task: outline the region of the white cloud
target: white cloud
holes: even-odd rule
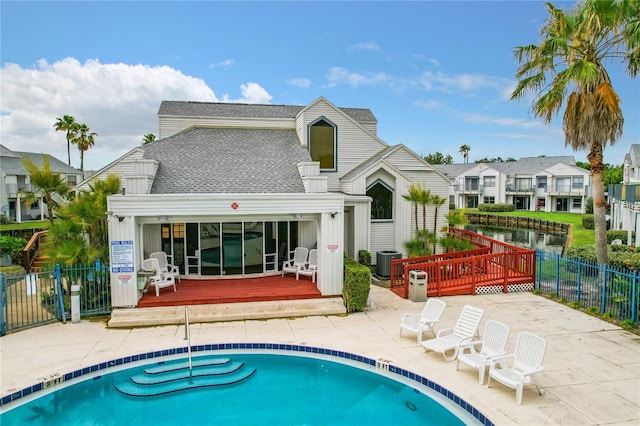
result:
[[[387,74],[383,72],[363,74],[350,72],[344,68],[340,67],[332,67],[329,71],[327,78],[329,87],[333,87],[341,85],[348,85],[352,87],[378,85],[383,85],[391,83],[391,77]]]
[[[73,58],[67,58],[50,64],[42,59],[34,68],[23,68],[18,65],[9,63],[2,66],[0,70],[2,95],[0,99],[0,139],[3,145],[12,150],[49,153],[62,161],[67,162],[67,147],[64,133],[55,131],[53,126],[57,118],[66,114],[74,116],[78,122],[85,123],[97,134],[95,146],[85,154],[85,169],[99,169],[140,144],[144,133],[158,133],[157,111],[162,100],[208,101],[218,101],[217,97],[202,79],[192,77],[167,66],[156,66],[119,64],[103,64],[98,60],[88,60],[84,64]],[[256,83],[248,83],[241,86],[242,94],[241,102],[268,102],[272,97]],[[79,168],[79,153],[72,148],[72,165]]]
[[[228,94],[225,94],[222,101],[225,102],[248,103],[253,104],[267,104],[271,102],[272,96],[263,88],[257,83],[249,82],[249,83],[241,85],[242,97],[238,99],[231,99]]]
[[[306,78],[294,78],[287,80],[287,84],[300,88],[307,89],[311,86],[311,80]]]
[[[454,93],[471,94],[479,90],[487,88],[500,91],[502,93],[501,97],[504,98],[504,88],[513,84],[513,82],[509,80],[501,78],[479,74],[455,74],[451,75],[440,72],[424,72],[418,79],[418,83],[425,91],[436,90],[448,93]]]
[[[228,67],[234,64],[236,62],[232,59],[229,59],[221,61],[220,62],[209,65],[209,68],[213,68]]]
[[[349,50],[364,50],[377,51],[381,50],[379,46],[376,43],[372,42],[362,42],[364,43],[359,43],[351,46],[350,45]]]

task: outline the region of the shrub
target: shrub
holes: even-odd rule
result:
[[[621,327],[626,330],[631,330],[637,328],[637,324],[633,321],[630,319],[626,319],[622,321],[621,320],[620,327]]]
[[[600,313],[599,309],[595,306],[591,306],[585,310],[585,312],[591,315],[599,315]]]
[[[582,224],[585,229],[591,229],[591,230],[595,229],[594,220],[594,216],[591,214],[586,214],[582,216]]]
[[[616,268],[622,268],[632,270],[640,270],[640,252],[631,249],[627,246],[622,246],[619,248],[615,246],[609,246],[608,254],[609,258],[609,266]],[[569,248],[566,253],[568,257],[577,258],[590,263],[597,265],[597,259],[595,245],[587,245],[589,246],[571,247]]]
[[[589,197],[586,202],[585,207],[585,213],[588,214],[593,214],[593,198]]]
[[[624,230],[610,230],[608,231],[607,232],[607,240],[608,244],[611,244],[613,240],[619,239],[620,240],[624,243],[626,243],[628,238],[628,231]],[[632,240],[635,241],[635,232],[632,232]]]
[[[26,239],[18,238],[6,235],[0,235],[0,256],[9,255],[12,257],[12,260],[15,260],[22,250],[27,243]]]
[[[506,204],[479,204],[478,206],[478,210],[482,212],[510,212],[515,210],[515,206],[512,204],[504,203]]]
[[[578,301],[574,301],[569,303],[569,307],[573,309],[579,309],[583,307],[582,303]]]
[[[369,251],[365,250],[360,250],[358,254],[359,258],[359,263],[371,269],[371,254]]]
[[[364,310],[370,292],[371,274],[369,268],[357,262],[352,258],[345,254],[344,259],[344,279],[343,296],[348,313],[355,312]]]

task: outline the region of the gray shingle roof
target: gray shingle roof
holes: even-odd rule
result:
[[[145,151],[144,158],[158,160],[160,164],[150,193],[299,193],[305,192],[297,167],[298,162],[311,161],[308,151],[301,147],[295,131],[283,130],[195,128],[141,147]]]
[[[501,162],[485,163],[492,168],[502,173],[509,175],[521,174],[524,175],[532,175],[560,163],[575,166],[576,162],[573,156],[551,156],[549,157],[523,157],[514,162]],[[441,165],[434,165],[435,168],[450,178],[458,176],[477,166],[480,163],[470,163],[466,164],[458,163],[457,164]]]
[[[163,101],[158,112],[158,116],[179,116],[202,117],[233,117],[256,118],[294,118],[306,106],[296,106],[261,104],[221,103],[177,101]],[[377,120],[370,109],[352,108],[338,108],[356,121],[363,123],[377,123]]]
[[[3,172],[9,175],[29,175],[22,163],[22,158],[26,157],[39,168],[42,168],[43,158],[43,153],[37,153],[17,151],[12,151],[0,144],[0,166]],[[70,175],[80,175],[80,171],[78,169],[74,168],[54,157],[48,154],[44,154],[49,158],[49,162],[51,169],[54,173],[60,173]]]

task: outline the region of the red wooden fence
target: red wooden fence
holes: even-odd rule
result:
[[[409,271],[418,270],[427,272],[427,296],[438,296],[468,294],[475,294],[478,286],[501,286],[503,292],[508,292],[508,284],[517,284],[535,282],[535,251],[513,246],[470,231],[450,228],[449,233],[455,237],[468,239],[474,243],[478,248],[471,250],[414,258],[391,260],[390,286],[392,291],[404,298],[408,298]]]

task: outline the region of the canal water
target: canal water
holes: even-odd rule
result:
[[[525,248],[541,250],[546,252],[562,254],[566,241],[566,234],[557,234],[527,229],[512,229],[489,226],[468,224],[465,228],[483,235],[506,243]]]

